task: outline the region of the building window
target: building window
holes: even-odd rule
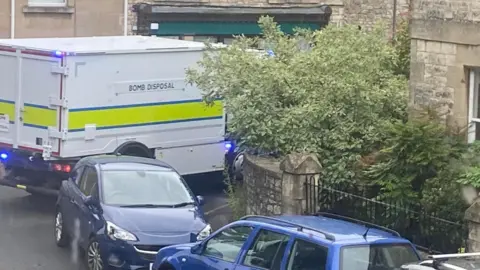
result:
[[[480,140],[480,97],[479,93],[480,85],[480,69],[471,69],[469,75],[469,104],[468,108],[469,112],[468,116],[469,120],[468,138],[468,142],[470,143],[476,140]]]
[[[67,0],[28,0],[28,6],[36,6],[47,7],[51,6],[55,7],[62,6],[66,6],[67,2]]]

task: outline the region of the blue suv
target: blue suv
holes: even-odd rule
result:
[[[248,216],[225,226],[201,242],[176,245],[163,248],[159,251],[152,267],[153,270],[249,270],[256,269],[291,270],[399,270],[403,264],[419,261],[420,257],[414,246],[395,231],[369,223],[329,213],[320,213],[315,216],[279,216],[275,217],[257,216]]]

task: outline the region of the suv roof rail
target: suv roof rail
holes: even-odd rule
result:
[[[401,237],[401,236],[397,231],[378,225],[368,222],[348,217],[336,214],[324,212],[319,212],[315,215],[319,216],[323,216],[338,219],[355,223],[362,225],[363,225],[368,228],[372,228],[384,231],[393,234],[394,236]]]
[[[450,259],[459,258],[473,257],[480,256],[480,252],[476,252],[478,253],[462,253],[446,254],[432,255],[428,255],[429,260],[430,259],[437,260],[446,260]]]
[[[296,227],[299,231],[303,231],[303,229],[305,229],[317,232],[325,236],[326,239],[333,241],[335,241],[335,237],[333,234],[310,227],[301,225],[301,224],[296,223],[277,218],[273,217],[258,215],[248,215],[243,217],[239,220],[247,220],[253,218],[257,218],[269,220],[278,222]]]

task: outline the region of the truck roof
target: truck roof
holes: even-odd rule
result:
[[[0,46],[7,47],[11,47],[23,49],[54,52],[58,51],[69,54],[76,54],[105,53],[112,52],[121,53],[162,50],[200,50],[205,47],[204,43],[200,42],[180,40],[150,36],[104,36],[100,37],[84,37],[62,38],[31,38],[9,39],[0,39]]]

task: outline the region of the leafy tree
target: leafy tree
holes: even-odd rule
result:
[[[254,38],[238,37],[231,46],[220,48],[210,45],[196,69],[187,70],[188,80],[201,88],[206,103],[212,103],[221,98],[229,117],[229,130],[250,147],[267,151],[277,151],[280,155],[295,152],[317,152],[325,170],[325,179],[333,181],[351,181],[354,177],[354,167],[359,157],[377,148],[383,139],[380,129],[383,122],[405,118],[407,87],[406,77],[395,75],[395,53],[382,28],[369,32],[362,31],[353,26],[329,26],[319,31],[300,30],[290,36],[283,33],[271,17],[263,17],[258,21],[264,35]],[[271,52],[250,50],[256,46]]]

